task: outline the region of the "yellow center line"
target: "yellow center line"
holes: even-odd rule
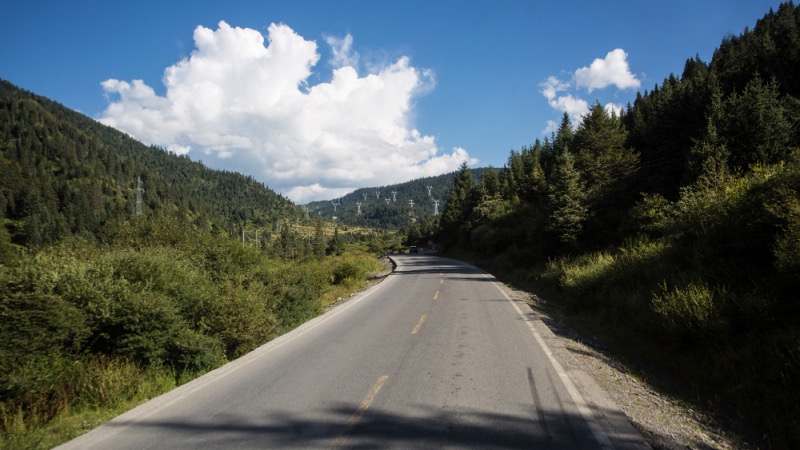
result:
[[[439,296],[440,291],[439,293],[438,289],[434,295],[433,300],[437,300]]]
[[[427,317],[427,315],[422,315],[419,321],[412,331],[411,335],[417,334],[420,329],[424,323]]]
[[[335,449],[341,447],[354,427],[372,403],[381,389],[384,383],[388,380],[388,376],[384,375],[380,376],[369,392],[362,401],[355,412],[351,416],[345,429],[341,435],[333,442],[330,448]]]

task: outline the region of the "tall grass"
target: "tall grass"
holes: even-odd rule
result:
[[[79,416],[88,411],[114,410],[119,407],[151,398],[172,389],[180,381],[172,369],[161,367],[151,367],[147,369],[129,360],[105,356],[86,356],[74,358],[59,354],[37,355],[16,371],[3,387],[12,390],[13,397],[8,396],[0,405],[0,421],[3,431],[0,441],[0,449],[49,448],[85,429],[68,429],[62,434],[54,434],[48,430],[53,424],[72,416]]]

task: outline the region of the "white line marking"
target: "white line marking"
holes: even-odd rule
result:
[[[524,313],[519,307],[501,287],[497,282],[492,282],[495,286],[512,305],[525,322],[542,350],[547,356],[570,396],[589,427],[595,439],[601,448],[611,450],[615,448],[596,421],[592,412],[587,403],[574,384],[571,379],[562,366],[555,358],[552,352],[540,334],[535,328],[532,321]],[[486,278],[493,278],[489,275],[483,274]]]

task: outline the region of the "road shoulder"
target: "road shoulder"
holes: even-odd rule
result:
[[[728,449],[738,448],[742,444],[713,426],[713,421],[680,401],[655,390],[643,381],[635,377],[625,365],[615,359],[591,338],[584,336],[548,315],[535,295],[505,286],[514,300],[528,304],[534,327],[543,337],[556,358],[568,373],[578,389],[592,408],[602,426],[615,430],[620,436],[612,440],[617,448],[627,448],[625,434],[631,431],[625,427],[631,424],[651,447],[661,449],[711,448]],[[619,417],[620,412],[626,417]]]

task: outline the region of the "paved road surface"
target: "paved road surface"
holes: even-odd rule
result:
[[[541,337],[535,332],[524,304],[510,300],[505,288],[489,276],[468,265],[432,256],[408,255],[396,257],[397,271],[372,289],[248,355],[125,414],[62,447],[67,448],[137,449],[254,448],[640,448],[645,444],[627,422],[616,429],[597,417],[608,415],[578,393],[569,377],[552,357]]]

